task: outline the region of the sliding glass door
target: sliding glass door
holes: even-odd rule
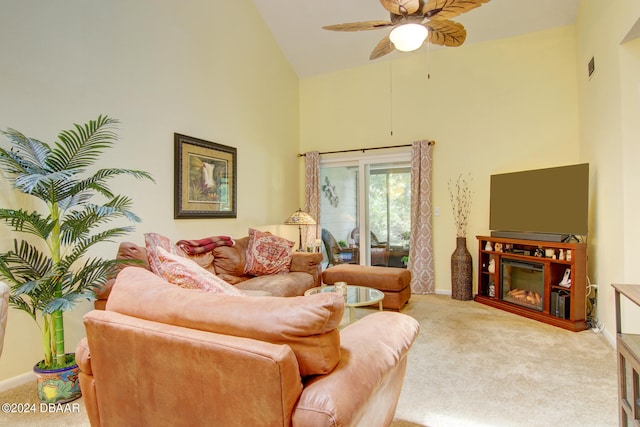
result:
[[[357,165],[339,164],[328,167],[320,167],[320,184],[321,200],[320,204],[321,234],[323,244],[327,257],[327,266],[345,263],[359,264],[359,251],[351,235],[358,224],[359,200],[358,182],[359,178]]]
[[[405,267],[408,260],[408,248],[410,224],[410,163],[407,155],[375,157],[327,162],[322,162],[320,171],[321,195],[321,225],[325,252],[327,253],[327,265],[350,263],[366,265]]]
[[[410,165],[403,163],[379,163],[369,166],[368,207],[368,216],[370,259],[370,265],[381,265],[397,267],[405,267],[408,260],[408,250],[410,227],[411,190],[410,185]]]

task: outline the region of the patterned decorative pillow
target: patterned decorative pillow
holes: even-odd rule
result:
[[[244,270],[245,274],[256,276],[285,273],[289,273],[292,257],[292,249],[294,242],[288,240],[274,235],[268,232],[263,232],[253,229],[249,229],[249,240],[246,252],[246,262]]]
[[[147,233],[144,235],[145,241],[145,245],[147,252],[147,257],[151,271],[160,276],[161,262],[158,258],[157,249],[161,248],[169,253],[185,257],[186,255],[182,249],[170,241],[170,239],[165,236],[155,233]]]
[[[184,288],[195,289],[200,289],[212,293],[220,293],[239,296],[243,296],[246,294],[205,269],[201,267],[193,260],[168,252],[161,247],[157,247],[156,251],[160,265],[160,272],[157,274],[169,282]]]

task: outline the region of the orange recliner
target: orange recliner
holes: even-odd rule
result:
[[[331,293],[293,297],[252,297],[217,294],[176,287],[143,268],[127,267],[118,275],[104,310],[94,310],[84,316],[87,337],[77,347],[76,358],[81,370],[80,383],[91,426],[369,426],[388,426],[392,422],[405,375],[408,352],[420,329],[416,320],[406,315],[393,312],[374,312],[338,331],[345,307],[341,295]]]

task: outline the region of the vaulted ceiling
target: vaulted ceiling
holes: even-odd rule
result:
[[[381,38],[388,34],[389,29],[353,32],[338,32],[323,30],[323,26],[348,22],[389,19],[389,14],[377,0],[325,0],[321,1],[301,0],[252,0],[299,78],[370,64],[369,55]],[[453,19],[463,24],[467,30],[467,41],[460,47],[444,49],[462,49],[468,44],[509,37],[575,23],[579,0],[491,0],[481,6]],[[390,57],[411,54],[394,52]],[[389,61],[388,55],[374,61]],[[416,52],[423,52],[428,48],[424,46]],[[430,49],[442,49],[433,45]]]

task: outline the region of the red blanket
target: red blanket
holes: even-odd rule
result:
[[[231,236],[214,236],[196,240],[180,240],[176,244],[188,254],[193,255],[206,253],[217,247],[222,246],[233,246],[235,243]]]

